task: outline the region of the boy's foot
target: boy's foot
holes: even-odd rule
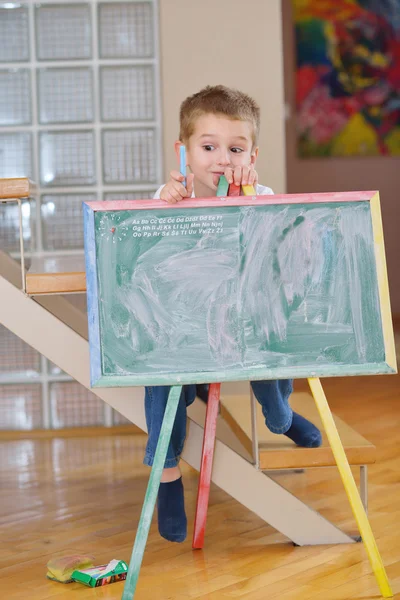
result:
[[[184,505],[184,491],[182,481],[182,476],[178,479],[167,483],[160,483],[157,501],[158,515],[158,527],[160,535],[169,541],[181,543],[186,539],[187,533],[187,520]]]
[[[311,448],[322,446],[322,437],[318,428],[309,421],[297,413],[293,412],[293,417],[292,424],[288,431],[284,434],[295,442],[299,446]]]

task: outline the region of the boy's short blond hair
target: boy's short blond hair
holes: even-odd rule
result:
[[[226,87],[222,85],[208,86],[193,95],[186,98],[182,103],[180,109],[180,132],[179,137],[180,141],[186,144],[191,136],[194,132],[196,119],[205,114],[221,115],[233,120],[248,121],[253,125],[253,148],[257,145],[260,125],[260,109],[257,103],[248,95],[238,90]]]

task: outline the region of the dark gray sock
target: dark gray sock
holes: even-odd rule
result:
[[[184,505],[184,490],[182,481],[182,477],[174,481],[160,484],[157,500],[158,516],[158,527],[160,535],[169,541],[181,543],[186,539],[187,533],[187,520]]]
[[[309,421],[297,413],[293,412],[293,419],[292,424],[288,431],[284,434],[295,442],[299,446],[312,448],[321,446],[322,442],[322,437],[318,428]]]

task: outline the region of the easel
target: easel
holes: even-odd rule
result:
[[[309,378],[308,382],[331,447],[347,495],[381,593],[384,598],[389,598],[393,595],[381,557],[345,453],[322,386],[319,378]],[[133,600],[156,501],[162,473],[180,396],[183,386],[173,386],[170,392],[158,443],[133,549],[123,593],[122,600]],[[204,544],[204,536],[207,514],[216,429],[221,384],[215,383],[210,385],[204,434],[193,544],[193,548],[202,548]],[[217,192],[218,196],[232,195],[237,196],[241,193],[238,186],[228,186],[225,178],[221,178]],[[242,186],[243,195],[256,195],[253,186]]]
[[[155,455],[143,506],[123,593],[122,600],[132,600],[134,596],[156,501],[163,469],[181,392],[183,386],[173,386],[170,391]],[[195,530],[195,537],[193,543],[193,547],[199,548],[203,547],[205,526],[207,514],[213,457],[214,451],[217,419],[220,395],[220,383],[210,385],[209,390],[206,421],[204,434],[198,498],[197,503]],[[221,177],[216,196],[227,196],[229,185],[225,177]],[[184,150],[181,150],[181,173],[186,176],[186,170]]]

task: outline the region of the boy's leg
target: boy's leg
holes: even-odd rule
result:
[[[206,403],[208,402],[208,398],[209,384],[197,384],[196,387],[196,394],[202,401]]]
[[[262,411],[265,418],[266,425],[273,433],[285,435],[291,439],[298,445],[304,447],[317,447],[321,445],[322,439],[319,429],[308,420],[293,411],[289,404],[289,397],[293,390],[293,380],[267,380],[251,382],[251,385],[256,398],[262,407]]]
[[[175,420],[169,445],[163,473],[157,499],[158,513],[158,525],[160,534],[170,541],[182,542],[187,537],[187,523],[184,505],[184,492],[178,464],[186,436],[186,406],[193,402],[195,395],[194,386],[185,386],[180,397]],[[145,409],[148,432],[148,439],[144,461],[147,465],[152,466],[170,389],[170,386],[154,386],[145,388]]]

